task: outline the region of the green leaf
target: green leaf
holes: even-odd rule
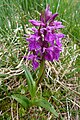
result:
[[[58,117],[58,114],[54,108],[51,103],[50,103],[46,100],[43,98],[41,99],[35,100],[33,104],[38,105],[36,106],[40,106],[51,112],[57,117]]]
[[[13,100],[14,99],[19,103],[25,108],[26,108],[30,107],[30,103],[31,104],[29,99],[26,97],[19,94],[15,94],[13,95],[12,96]]]
[[[32,77],[32,76],[28,69],[24,64],[23,67],[24,71],[25,69],[25,75],[27,80],[28,86],[28,88],[32,97],[34,97],[36,92],[36,84]]]

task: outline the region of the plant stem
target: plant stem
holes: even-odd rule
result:
[[[43,59],[40,65],[40,67],[38,75],[37,85],[39,85],[39,84],[42,80],[44,76],[45,70],[45,60]]]

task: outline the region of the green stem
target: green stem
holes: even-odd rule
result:
[[[44,76],[45,70],[45,60],[42,60],[41,64],[40,65],[38,76],[37,85],[39,85],[39,84],[42,80]]]

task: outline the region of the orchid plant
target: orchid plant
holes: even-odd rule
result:
[[[24,58],[28,58],[26,59],[31,60],[33,67],[34,70],[38,70],[36,69],[39,68],[39,72],[38,79],[39,81],[42,77],[43,79],[44,68],[45,64],[45,60],[47,60],[53,62],[55,60],[59,61],[58,60],[60,55],[60,53],[62,49],[62,45],[61,41],[63,37],[64,38],[65,35],[62,33],[61,33],[60,29],[65,27],[61,24],[63,23],[54,19],[58,16],[58,13],[52,14],[51,10],[50,12],[50,7],[48,4],[44,12],[41,13],[40,17],[40,21],[34,20],[29,20],[29,22],[35,27],[31,28],[32,34],[29,34],[26,40],[29,44],[29,50],[30,54],[28,56],[24,56]],[[36,89],[37,85],[36,81],[33,80],[31,73],[30,73],[25,65],[23,65],[23,68],[25,72],[26,80],[27,78],[28,87],[31,97],[31,99],[26,98],[25,96],[17,95],[12,95],[12,98],[16,100],[20,103],[25,107],[31,107],[33,105],[41,106],[42,107],[53,113],[56,117],[58,117],[58,113],[57,113],[52,105],[43,98],[37,98],[36,95],[37,94]]]

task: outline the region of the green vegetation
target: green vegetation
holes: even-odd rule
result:
[[[50,107],[51,103],[52,104],[59,115],[57,119],[58,120],[70,120],[80,119],[80,1],[78,0],[1,0],[0,3],[0,120],[14,120],[12,119],[21,120],[45,120],[47,119],[52,120],[56,120],[56,119],[52,112],[48,112],[53,111]],[[63,31],[64,34],[66,34],[66,38],[62,40],[63,46],[63,50],[61,54],[60,58],[58,62],[54,61],[53,63],[47,62],[46,63],[46,69],[45,67],[46,74],[45,78],[41,82],[38,87],[34,89],[34,81],[32,81],[29,85],[29,80],[25,78],[29,77],[30,76],[25,76],[24,70],[22,66],[24,62],[30,71],[33,79],[36,81],[37,77],[36,72],[32,70],[32,67],[29,61],[25,61],[23,60],[23,56],[28,54],[27,44],[25,38],[25,34],[29,33],[29,32],[28,28],[32,26],[30,25],[28,21],[30,19],[39,19],[39,16],[40,12],[44,10],[47,4],[50,4],[50,8],[53,13],[58,12],[59,14],[60,15],[56,18],[61,21],[62,21],[65,28]],[[37,89],[37,94],[36,98],[38,98],[39,98],[39,101],[36,99],[35,104],[34,106],[29,106],[29,101],[30,99],[31,100],[31,96],[34,96],[35,89]],[[46,112],[46,104],[43,99],[41,100],[42,97],[46,99],[50,104],[48,104],[49,109],[50,110]],[[27,100],[28,105],[24,102],[24,104],[23,102],[23,99]],[[23,104],[28,108],[27,110],[20,104]],[[27,99],[21,96],[26,96],[29,100]],[[19,101],[20,97],[22,100],[20,103]],[[21,94],[19,98],[18,94]],[[42,108],[42,103],[44,107]],[[29,72],[27,71],[26,75]],[[37,107],[37,106],[41,106],[41,107]],[[14,101],[17,100],[18,102]],[[31,86],[32,84],[33,88]]]

